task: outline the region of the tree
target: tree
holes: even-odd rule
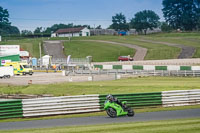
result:
[[[162,9],[164,16],[166,20],[169,24],[171,26],[175,29],[180,29],[188,31],[192,30],[197,28],[198,20],[200,16],[199,15],[200,12],[199,11],[200,1],[198,0],[163,0],[163,2],[162,3],[164,8]]]
[[[100,25],[95,28],[96,29],[102,29],[101,26],[102,25]]]
[[[42,27],[38,27],[34,30],[34,34],[39,34],[43,33],[43,28]]]
[[[146,36],[147,29],[149,29],[153,30],[153,28],[157,28],[158,27],[159,19],[160,19],[158,15],[153,11],[149,10],[143,10],[145,11],[141,11],[135,14],[135,18],[132,18],[130,23],[131,27],[135,28],[138,32],[142,32],[144,30]]]
[[[3,9],[0,5],[0,34],[5,34],[3,35],[8,34],[20,34],[20,32],[18,28],[14,26],[11,26],[11,23],[9,21],[9,14],[7,9]]]
[[[47,27],[46,30],[43,31],[43,33],[45,33],[50,34],[55,32],[59,29],[71,28],[80,27],[88,27],[86,28],[90,29],[90,26],[88,25],[73,25],[73,23],[68,23],[70,24],[55,24],[50,27]]]
[[[5,34],[6,33],[5,29],[8,28],[9,24],[10,25],[9,21],[8,17],[9,19],[9,14],[7,9],[3,9],[0,5],[0,34]]]
[[[22,30],[21,33],[21,35],[32,35],[32,31],[26,30]]]
[[[198,9],[199,7],[200,9],[200,0],[194,0],[194,2]]]
[[[20,34],[20,30],[17,28],[19,27],[13,26],[10,25],[8,28],[8,30],[7,34]]]
[[[3,9],[0,5],[0,23],[3,24],[10,24],[9,21],[9,20],[8,17],[9,19],[9,14],[7,9]]]
[[[170,32],[172,29],[168,23],[164,22],[161,23],[161,28],[162,32]]]
[[[125,31],[129,30],[129,25],[127,24],[125,15],[122,14],[122,13],[118,13],[120,14],[116,14],[115,16],[112,16],[112,20],[113,24],[109,27],[115,29],[116,31],[121,30],[125,30]]]

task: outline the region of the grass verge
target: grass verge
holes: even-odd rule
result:
[[[134,77],[136,78],[131,78],[118,80],[110,81],[85,82],[69,83],[58,83],[46,85],[30,85],[22,86],[4,85],[0,84],[0,94],[33,94],[37,95],[44,94],[50,94],[56,96],[78,95],[95,94],[119,94],[134,93],[157,92],[175,90],[185,90],[196,89],[200,89],[200,78],[194,77]]]
[[[200,127],[200,119],[198,118],[193,118],[189,119],[185,119],[169,120],[156,121],[142,122],[138,122],[120,123],[108,124],[80,126],[60,127],[53,128],[33,129],[14,130],[0,131],[0,132],[5,133],[9,132],[10,133],[40,133],[44,132],[53,133],[72,133],[76,132],[87,133],[134,133],[181,133],[199,133]]]

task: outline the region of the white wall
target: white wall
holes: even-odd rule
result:
[[[133,66],[131,65],[122,65],[122,69],[125,70],[133,70]]]
[[[83,28],[85,29],[81,30],[82,32],[82,36],[87,36],[87,32],[89,37],[90,35],[90,30],[87,28]]]
[[[143,68],[145,70],[155,70],[155,66],[151,65],[144,65]]]
[[[113,66],[111,65],[103,65],[103,69],[109,69],[107,70],[113,69]]]
[[[52,33],[51,36],[52,37],[56,37],[58,35],[56,33]]]
[[[192,70],[200,70],[200,66],[192,66]]]
[[[180,66],[170,65],[166,67],[168,68],[166,69],[171,70],[180,70]]]
[[[80,36],[79,33],[72,33],[74,34],[70,33],[66,33],[64,34],[58,34],[58,37],[79,37]]]

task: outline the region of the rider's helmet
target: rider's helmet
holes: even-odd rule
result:
[[[108,95],[107,95],[106,99],[110,101],[113,101],[114,97],[110,94]]]

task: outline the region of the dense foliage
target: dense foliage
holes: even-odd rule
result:
[[[115,16],[112,16],[112,22],[113,22],[111,26],[109,27],[111,28],[117,30],[115,31],[125,30],[125,31],[129,30],[129,25],[127,24],[125,15],[121,14],[123,13],[118,13],[120,14],[116,14]]]
[[[18,28],[14,26],[11,26],[11,23],[9,21],[9,14],[7,9],[3,9],[0,5],[0,33],[1,35],[10,34],[19,34],[20,32]]]
[[[163,2],[162,3],[164,8],[162,10],[167,23],[169,23],[169,25],[175,29],[179,29],[189,31],[194,30],[198,28],[199,28],[200,20],[200,0],[163,0]]]
[[[143,10],[145,11],[141,11],[135,14],[135,16],[131,21],[130,23],[132,27],[136,29],[139,33],[140,32],[144,31],[146,35],[146,33],[147,29],[151,29],[152,30],[153,28],[157,28],[158,27],[159,19],[160,19],[158,15],[153,11],[149,10]]]

